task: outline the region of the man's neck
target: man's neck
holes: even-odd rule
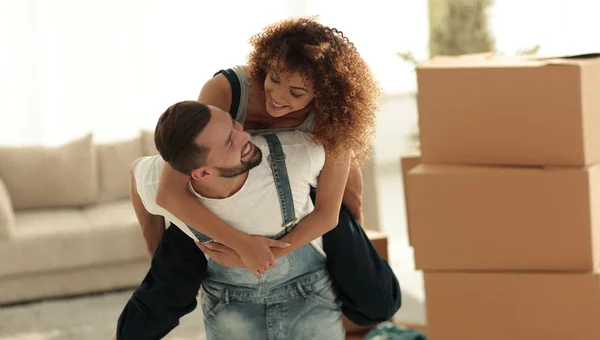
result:
[[[249,172],[245,172],[244,174],[231,178],[219,177],[209,181],[191,180],[192,186],[197,193],[206,198],[215,199],[223,199],[231,196],[238,192],[242,188],[248,177]]]

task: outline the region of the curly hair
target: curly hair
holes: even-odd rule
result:
[[[362,164],[370,156],[370,143],[375,130],[375,115],[378,108],[378,101],[381,91],[369,67],[359,54],[353,44],[339,30],[322,25],[312,18],[295,18],[277,22],[266,27],[262,32],[251,37],[250,42],[253,48],[248,57],[248,64],[251,70],[250,79],[262,88],[270,66],[277,65],[288,71],[297,72],[312,82],[315,94],[313,101],[316,123],[314,133],[316,142],[321,144],[334,154],[344,150],[352,150],[356,164]]]

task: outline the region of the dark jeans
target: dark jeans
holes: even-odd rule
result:
[[[192,239],[172,224],[166,231],[152,259],[151,268],[142,282],[127,303],[118,320],[117,340],[144,340],[161,339],[179,324],[179,319],[194,310],[197,304],[196,297],[206,273],[207,261]],[[398,281],[388,264],[381,258],[361,227],[344,206],[342,206],[337,227],[323,236],[323,244],[327,257],[327,267],[342,303],[342,311],[350,320],[359,325],[373,325],[390,319],[401,306],[401,295]],[[311,196],[314,202],[316,191],[312,191]]]

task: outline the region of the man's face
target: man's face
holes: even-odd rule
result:
[[[209,150],[203,172],[204,174],[217,175],[223,177],[230,178],[238,176],[247,172],[251,169],[259,165],[262,160],[262,151],[250,142],[250,134],[243,131],[242,125],[236,121],[232,119],[228,113],[216,107],[209,106],[211,111],[211,119],[204,129],[196,139],[196,143],[205,146]],[[194,171],[192,177],[197,178],[201,175]]]

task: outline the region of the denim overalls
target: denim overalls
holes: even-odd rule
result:
[[[326,259],[312,245],[308,244],[293,252],[277,259],[277,266],[256,277],[247,269],[221,266],[209,258],[207,275],[202,284],[201,306],[204,312],[204,321],[208,340],[263,339],[275,340],[292,339],[316,339],[341,340],[345,338],[345,332],[342,324],[341,305],[335,294],[326,266]],[[285,222],[280,233],[271,237],[278,240],[291,230],[296,222],[294,207],[282,149],[276,134],[264,135],[269,145],[270,153],[269,158],[279,196],[283,217]]]

